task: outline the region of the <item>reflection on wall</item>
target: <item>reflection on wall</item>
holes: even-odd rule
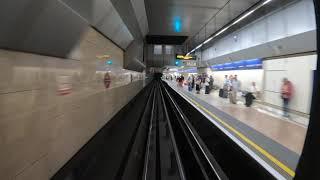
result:
[[[109,73],[110,79],[110,83],[109,88],[114,88],[126,85],[136,81],[139,81],[144,80],[144,73],[137,72],[124,69],[118,69],[114,68],[107,71],[98,71],[96,72],[96,76],[97,82],[105,82],[104,81],[106,72],[108,75]],[[100,84],[103,85],[102,83]]]
[[[0,157],[1,161],[0,172],[1,179],[39,179],[44,180],[48,179],[60,168],[102,127],[143,88],[143,82],[138,78],[144,74],[122,70],[123,60],[123,51],[92,29],[89,29],[70,55],[70,59],[64,59],[25,53],[4,50],[0,50],[0,144],[1,150]],[[106,68],[97,66],[102,60],[96,56],[109,54],[113,60],[113,64]],[[111,72],[112,85],[107,89],[104,84],[104,76],[105,72]]]
[[[71,93],[72,93],[72,76],[64,75],[60,75],[58,76],[57,77],[57,93],[60,95],[67,95]]]

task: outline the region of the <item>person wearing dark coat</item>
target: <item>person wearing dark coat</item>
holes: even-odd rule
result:
[[[245,96],[245,100],[246,100],[245,104],[248,108],[249,107],[252,105],[254,99],[256,99],[251,92],[248,92]]]

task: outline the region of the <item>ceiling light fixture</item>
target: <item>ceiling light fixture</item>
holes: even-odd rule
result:
[[[266,0],[262,5],[262,6],[272,1],[273,0]]]
[[[199,49],[203,45],[211,41],[213,38],[218,36],[224,32],[232,26],[238,23],[250,15],[258,9],[272,1],[273,0],[267,0],[257,6],[252,10],[242,16],[236,20],[231,24],[226,27],[217,33],[213,36],[212,36],[199,45],[191,51],[185,55],[190,55],[192,53],[197,49]]]
[[[205,44],[212,40],[214,38],[212,37],[209,38],[205,41],[202,43]]]
[[[232,23],[232,25],[236,24],[247,17],[252,14],[255,10],[252,10],[250,11],[243,16],[239,18],[239,19]]]
[[[201,48],[203,44],[201,44],[199,45],[195,48],[195,50]]]
[[[216,37],[226,31],[230,26],[229,26],[225,28],[220,31],[216,34],[213,36]]]

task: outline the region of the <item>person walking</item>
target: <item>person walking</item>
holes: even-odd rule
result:
[[[289,112],[288,114],[289,109],[289,105],[292,98],[293,92],[293,86],[291,82],[286,78],[283,78],[283,82],[281,88],[281,97],[283,101],[283,116],[285,117],[289,117]]]

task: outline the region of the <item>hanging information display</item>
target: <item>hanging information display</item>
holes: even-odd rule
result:
[[[188,55],[186,55],[176,54],[176,59],[179,60],[196,60],[196,56]]]

